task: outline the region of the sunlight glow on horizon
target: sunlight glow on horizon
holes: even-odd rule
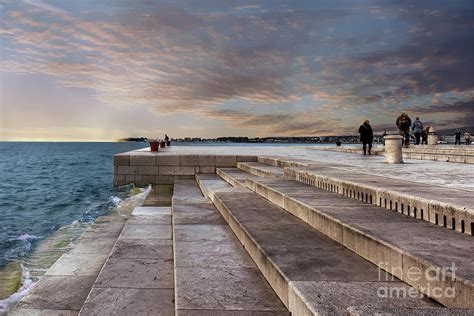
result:
[[[126,2],[34,0],[0,0],[0,141],[113,141],[129,137],[161,137],[166,133],[174,138],[194,137],[209,138],[224,136],[311,136],[356,134],[362,121],[369,118],[376,131],[393,130],[395,119],[402,111],[440,129],[474,126],[474,2],[465,0],[438,3],[418,0],[399,3],[381,3],[375,0],[302,2],[272,1],[217,2],[209,0],[172,3],[163,0]]]

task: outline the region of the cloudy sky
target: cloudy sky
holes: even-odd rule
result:
[[[442,129],[474,125],[474,1],[403,1],[327,0],[315,1],[260,1],[64,0],[0,0],[0,140],[109,140],[131,136],[157,137],[167,133],[173,137],[249,136],[354,134],[363,120],[370,119],[377,130],[392,129],[397,116],[402,110]]]

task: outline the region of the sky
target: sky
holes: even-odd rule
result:
[[[0,0],[0,140],[102,141],[128,137],[163,137],[165,132],[172,137],[267,136],[311,136],[356,134],[360,124],[368,118],[376,131],[394,130],[396,117],[403,111],[439,129],[474,126],[474,1],[361,0],[279,1],[243,1],[79,0]]]

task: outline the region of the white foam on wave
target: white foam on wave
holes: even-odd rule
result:
[[[9,312],[22,298],[28,294],[31,289],[36,283],[30,276],[30,271],[21,262],[22,272],[22,283],[18,291],[14,293],[6,299],[0,301],[0,316]],[[120,214],[123,209],[130,209],[129,212],[137,205],[141,205],[153,187],[151,185],[146,188],[140,189],[140,193],[129,197],[123,200],[117,197],[113,196],[109,200],[114,203],[114,207]],[[84,230],[83,226],[84,224],[77,220],[76,220],[69,225],[64,226],[58,229],[58,232],[70,229],[74,229],[74,227],[78,226],[78,231],[82,232]],[[17,239],[23,241],[28,241],[34,239],[38,239],[43,238],[25,233],[18,237]]]
[[[26,233],[25,233],[21,235],[16,239],[21,241],[25,241],[37,239],[41,238],[35,235],[30,235]]]
[[[23,264],[21,264],[22,272],[22,282],[20,288],[14,293],[4,300],[0,300],[0,315],[4,315],[16,305],[22,298],[28,294],[28,293],[36,283],[31,279],[30,275],[29,270],[25,268]]]
[[[109,200],[116,206],[118,206],[122,200],[123,199],[118,198],[120,197],[112,196]]]

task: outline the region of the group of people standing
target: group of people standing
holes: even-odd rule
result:
[[[415,139],[415,145],[427,144],[429,126],[425,129],[418,116],[413,123],[407,113],[403,113],[396,119],[396,125],[400,131],[400,135],[403,137],[402,141],[402,145],[408,147],[410,143],[410,127],[413,132]],[[370,156],[374,137],[372,128],[368,119],[359,127],[360,140],[363,145],[363,152],[365,156],[368,152]],[[461,133],[458,128],[455,133],[455,143],[460,145]],[[466,131],[464,134],[466,145],[469,145],[471,141],[471,137],[470,133]],[[387,136],[386,131],[382,136]]]
[[[396,124],[400,131],[400,135],[403,136],[402,142],[404,146],[409,146],[410,142],[410,126],[412,130],[415,137],[415,145],[427,144],[429,126],[424,129],[423,124],[420,120],[418,116],[413,123],[407,113],[403,113],[396,119]]]
[[[456,129],[455,134],[455,145],[460,145],[461,143],[461,131],[458,129]],[[469,132],[467,131],[465,131],[464,135],[465,143],[466,145],[470,145],[471,141],[471,136]]]

